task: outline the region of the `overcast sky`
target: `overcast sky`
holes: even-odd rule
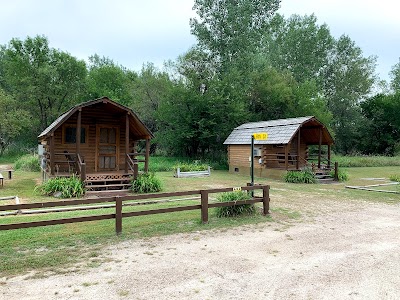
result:
[[[164,61],[175,58],[186,51],[196,42],[194,37],[190,35],[189,19],[195,15],[192,10],[193,0],[92,0],[0,0],[0,44],[6,44],[14,37],[24,39],[28,36],[43,35],[47,36],[52,47],[61,49],[80,59],[85,59],[96,53],[110,58],[122,65],[133,70],[139,70],[144,62],[152,62],[160,68]],[[302,15],[315,13],[320,23],[326,23],[335,37],[345,34],[349,35],[363,50],[366,56],[373,55],[379,56],[377,70],[382,79],[387,79],[390,68],[400,60],[400,19],[398,15],[400,8],[400,3],[396,0],[282,0],[280,12],[287,17],[294,13]]]

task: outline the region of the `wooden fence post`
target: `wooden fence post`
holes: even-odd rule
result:
[[[203,225],[208,223],[208,191],[202,190],[200,191],[201,195],[201,215]]]
[[[122,198],[118,196],[113,198],[115,198],[115,204],[116,212],[115,216],[116,222],[116,234],[119,235],[122,231]]]
[[[335,162],[334,175],[334,179],[335,181],[339,181],[338,172],[338,162]]]
[[[269,215],[269,190],[270,186],[266,185],[268,186],[263,186],[263,215]]]

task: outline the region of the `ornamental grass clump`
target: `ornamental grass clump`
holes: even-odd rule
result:
[[[310,168],[309,170],[308,168],[301,171],[289,171],[285,174],[283,178],[284,178],[285,182],[292,183],[305,183],[307,184],[316,183],[316,178],[314,173]]]
[[[30,154],[22,156],[15,162],[15,169],[29,172],[39,172],[40,170],[39,157],[38,155],[33,155]]]
[[[251,215],[255,214],[256,210],[254,204],[239,204],[241,205],[224,206],[216,208],[216,214],[218,218],[225,217],[234,217],[244,215]],[[251,200],[251,196],[247,192],[239,191],[237,192],[232,192],[224,193],[218,196],[217,199],[218,202],[235,202],[245,200]]]
[[[161,180],[157,177],[156,177],[154,173],[144,173],[138,175],[137,179],[132,181],[132,191],[136,193],[149,193],[158,192],[162,190],[162,185]]]
[[[84,183],[76,176],[74,175],[70,177],[59,177],[50,179],[44,183],[40,185],[35,187],[35,191],[40,193],[40,194],[49,196],[56,195],[59,193],[61,198],[77,198],[82,196],[85,194],[85,190]]]

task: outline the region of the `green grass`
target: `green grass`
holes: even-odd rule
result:
[[[383,156],[344,156],[334,155],[331,159],[332,162],[338,162],[339,167],[374,167],[395,166],[400,166],[400,157],[398,156],[393,157]]]
[[[115,220],[107,220],[5,231],[0,231],[0,277],[24,273],[30,270],[42,272],[67,272],[75,270],[77,262],[85,262],[84,268],[98,267],[107,258],[101,253],[105,246],[125,240],[161,236],[177,233],[199,231],[214,229],[224,230],[228,228],[252,224],[264,224],[268,222],[280,223],[288,221],[297,222],[302,221],[302,216],[308,214],[309,209],[306,204],[308,200],[323,201],[329,207],[329,201],[364,201],[394,203],[399,203],[400,195],[344,189],[345,185],[362,185],[373,184],[381,181],[367,180],[362,178],[382,177],[387,178],[392,174],[398,174],[398,167],[375,167],[371,168],[345,168],[351,178],[348,182],[329,185],[292,184],[265,178],[256,178],[256,183],[271,185],[271,217],[265,217],[258,213],[253,216],[230,218],[217,218],[216,209],[210,209],[209,224],[205,225],[201,223],[200,210],[187,211],[137,217],[124,218],[122,234],[115,236]],[[231,174],[225,171],[214,171],[210,177],[198,178],[175,178],[170,171],[157,173],[164,185],[166,192],[245,186],[250,178],[239,174]],[[0,196],[18,195],[23,203],[43,201],[54,201],[54,198],[39,196],[32,191],[41,173],[16,171],[12,180],[5,180],[4,188],[0,190]],[[0,224],[104,214],[114,213],[114,209],[101,209],[99,210],[57,213],[36,215],[29,215],[0,217]],[[176,203],[160,203],[146,206],[124,207],[123,212],[197,204],[200,200],[187,200]],[[257,212],[261,211],[260,204],[257,204]],[[215,202],[217,193],[211,196]],[[294,203],[300,204],[293,208]],[[1,205],[11,202],[5,201]]]

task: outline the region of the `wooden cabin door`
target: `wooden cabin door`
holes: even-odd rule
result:
[[[118,127],[98,125],[96,132],[97,139],[96,156],[96,171],[113,171],[118,170],[119,162],[119,129]]]

